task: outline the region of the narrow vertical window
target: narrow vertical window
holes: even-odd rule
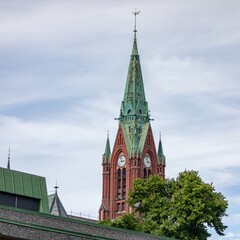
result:
[[[118,173],[117,186],[117,194],[118,198],[121,198],[121,169],[118,169]]]
[[[147,178],[147,171],[145,167],[144,170],[144,176],[143,177],[144,179]]]
[[[120,203],[117,203],[117,212],[120,212],[122,210],[120,209],[121,207]]]
[[[126,196],[126,168],[123,168],[122,173],[122,197],[125,198]]]
[[[126,205],[124,201],[122,204],[122,211],[126,211]]]
[[[148,171],[145,167],[143,170],[143,177],[144,179],[149,177],[151,174],[151,169],[148,169]]]

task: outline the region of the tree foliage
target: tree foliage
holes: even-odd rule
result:
[[[141,224],[140,219],[133,214],[126,214],[119,218],[117,218],[112,221],[108,219],[108,220],[101,221],[98,223],[110,226],[122,228],[134,230],[142,231],[142,222]]]
[[[222,194],[217,192],[212,184],[204,183],[196,171],[185,171],[180,173],[176,180],[172,179],[165,180],[155,174],[144,180],[140,179],[136,179],[129,194],[128,202],[133,208],[135,205],[135,212],[140,213],[142,221],[140,229],[146,232],[173,237],[185,240],[204,240],[211,235],[208,232],[208,227],[213,228],[220,235],[224,235],[224,231],[227,227],[222,222],[222,217],[226,216],[226,211],[228,204],[226,200]],[[124,227],[127,228],[126,224]]]

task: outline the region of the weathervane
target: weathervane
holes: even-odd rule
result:
[[[134,14],[135,19],[134,32],[137,32],[136,27],[136,17],[140,12],[141,11],[136,11],[136,7],[135,10],[135,12],[131,12]]]

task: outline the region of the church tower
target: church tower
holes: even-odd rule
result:
[[[123,99],[121,103],[119,119],[117,119],[119,123],[116,137],[112,153],[110,147],[109,134],[107,137],[105,151],[102,158],[102,162],[103,170],[102,175],[103,179],[102,186],[102,202],[99,211],[99,220],[113,219],[121,216],[126,213],[130,213],[132,210],[126,202],[129,190],[132,186],[134,180],[137,178],[145,179],[152,174],[157,174],[163,177],[165,176],[165,157],[163,153],[162,143],[160,137],[158,148],[158,152],[156,149],[151,126],[148,106],[148,102],[146,101],[143,81],[140,62],[137,45],[136,31],[137,31],[135,26],[132,54],[131,55]],[[135,18],[137,13],[135,12]]]

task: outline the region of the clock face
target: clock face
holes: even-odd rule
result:
[[[145,156],[144,161],[145,168],[146,167],[148,168],[151,167],[151,160],[149,156]]]
[[[118,165],[119,167],[123,167],[124,166],[126,162],[126,158],[122,155],[120,155],[118,159]]]

